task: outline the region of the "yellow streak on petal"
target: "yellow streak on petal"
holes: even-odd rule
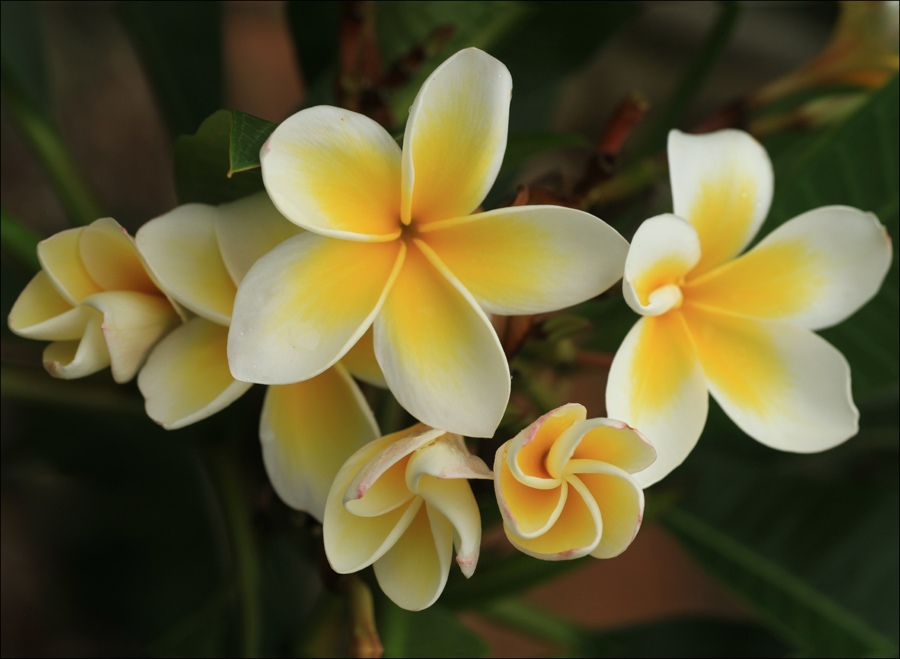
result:
[[[373,338],[374,326],[370,326],[366,332],[348,352],[341,358],[341,362],[354,377],[369,384],[383,388],[387,388],[384,376],[375,356]]]
[[[757,317],[774,319],[795,314],[816,303],[822,291],[826,290],[824,272],[825,265],[807,241],[795,240],[762,245],[710,272],[705,276],[684,286],[683,292],[687,300],[720,310]]]
[[[397,508],[414,496],[407,486],[405,474],[411,453],[400,459],[379,476],[360,499],[349,499],[344,504],[345,509],[356,516],[370,517],[381,515]],[[335,410],[335,414],[341,414],[340,410]]]
[[[723,263],[737,254],[747,238],[753,220],[757,193],[757,187],[753,177],[743,173],[733,175],[729,175],[703,182],[686,218],[697,229],[701,245],[701,259],[690,273],[689,278],[696,277]]]
[[[673,393],[681,390],[683,385],[690,377],[694,363],[693,358],[694,350],[680,311],[672,311],[661,316],[643,318],[644,326],[639,337],[630,370],[631,376],[635,383],[630,408],[638,413],[629,422],[640,428],[640,416],[645,413],[657,415],[677,403]]]
[[[618,428],[606,426],[598,426],[586,433],[573,453],[571,460],[579,460],[583,459],[604,462],[631,471],[636,471],[649,465],[655,458],[655,452],[649,444],[641,439],[634,431],[628,428]]]
[[[684,279],[684,274],[690,264],[685,255],[679,254],[672,254],[658,261],[645,271],[636,276],[631,283],[642,305],[649,305],[650,301],[649,297],[653,292],[662,287],[670,284],[681,285]]]
[[[116,221],[110,218],[101,218],[85,228],[80,239],[80,254],[86,268],[93,279],[106,291],[119,290],[126,290],[158,295],[159,291],[150,278],[141,262],[133,241]]]
[[[533,488],[523,484],[516,479],[510,470],[507,462],[504,458],[501,465],[499,490],[502,494],[502,501],[501,506],[505,504],[506,512],[513,518],[516,528],[516,536],[520,533],[528,535],[543,529],[551,520],[560,504],[564,502],[567,487],[564,483],[554,489],[543,489]]]
[[[80,240],[85,227],[62,231],[39,243],[37,250],[42,267],[61,294],[73,305],[77,305],[85,298],[103,289],[93,280],[84,265],[80,251]]]
[[[599,544],[593,555],[599,558],[608,558],[618,555],[628,547],[640,528],[642,518],[641,499],[639,487],[618,476],[607,474],[580,473],[578,477],[583,481],[598,505],[603,525],[603,533]]]
[[[782,410],[785,397],[790,387],[790,375],[785,369],[785,362],[773,337],[758,324],[732,315],[716,313],[692,306],[686,307],[683,315],[692,335],[706,378],[735,404],[763,416]]]
[[[546,464],[546,459],[551,447],[563,432],[583,417],[583,410],[579,408],[574,408],[557,416],[548,415],[543,424],[538,428],[533,440],[523,446],[515,456],[518,467],[526,475],[540,478],[553,479],[554,477],[549,471]]]

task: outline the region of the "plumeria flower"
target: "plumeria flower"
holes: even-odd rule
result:
[[[342,574],[354,573],[372,564],[381,589],[399,606],[409,610],[419,610],[432,606],[443,590],[449,575],[452,554],[455,547],[457,563],[467,578],[474,574],[480,550],[481,524],[477,503],[466,479],[491,479],[492,474],[483,461],[468,452],[461,436],[420,425],[381,438],[360,449],[343,465],[335,478],[326,502],[323,528],[325,551],[332,568]]]
[[[846,440],[858,431],[858,412],[852,401],[849,366],[841,353],[811,331],[839,324],[875,295],[891,264],[892,246],[885,229],[873,214],[842,206],[818,207],[783,224],[748,252],[738,256],[756,234],[769,209],[773,190],[772,166],[765,150],[748,134],[733,129],[700,136],[670,132],[668,150],[675,213],[646,220],[637,231],[625,265],[624,294],[630,306],[643,316],[625,338],[613,361],[607,387],[607,413],[641,429],[660,453],[657,462],[636,477],[645,487],[661,479],[684,460],[695,445],[706,422],[709,391],[730,418],[747,434],[772,448],[801,453],[823,451]]]
[[[143,226],[137,233],[137,244],[164,289],[194,316],[163,339],[150,354],[137,379],[150,417],[168,429],[182,428],[218,412],[244,394],[253,384],[234,380],[228,367],[226,348],[228,330],[236,287],[258,257],[300,230],[279,214],[264,193],[216,207],[202,204],[185,204]],[[275,491],[290,506],[310,513],[321,521],[325,499],[334,476],[347,457],[380,434],[370,409],[349,371],[378,384],[377,366],[370,341],[362,341],[354,353],[316,377],[302,383],[268,387],[259,426],[264,462]]]
[[[109,366],[116,382],[127,382],[134,377],[152,346],[180,320],[176,311],[148,273],[131,239],[120,225],[112,218],[102,218],[87,226],[63,231],[41,242],[37,250],[42,269],[23,290],[10,312],[8,323],[12,332],[27,338],[52,341],[43,354],[44,366],[52,376],[67,379],[85,377]]]
[[[598,558],[610,558],[621,554],[632,542],[641,524],[645,495],[631,474],[647,468],[657,458],[654,448],[640,433],[621,422],[604,418],[586,419],[586,408],[577,404],[567,404],[542,416],[497,450],[494,468],[494,484],[507,537],[521,551],[537,558],[548,560],[574,559],[589,554]]]
[[[337,108],[320,106],[301,111],[280,125],[261,149],[263,180],[273,202],[287,219],[309,230],[284,242],[253,267],[238,290],[228,352],[233,375],[240,380],[275,384],[309,379],[334,364],[374,325],[374,351],[391,391],[408,411],[426,424],[473,437],[491,436],[504,413],[510,391],[510,374],[502,348],[486,314],[531,314],[559,309],[598,295],[620,278],[628,245],[615,230],[588,213],[555,206],[516,207],[475,213],[497,176],[506,146],[511,79],[505,66],[484,52],[469,48],[448,59],[426,80],[411,109],[401,150],[389,133],[368,117]]]

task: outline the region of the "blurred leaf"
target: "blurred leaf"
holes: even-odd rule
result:
[[[216,204],[240,198],[263,189],[262,179],[259,170],[259,151],[274,128],[275,124],[236,110],[219,110],[203,121],[195,135],[177,137],[175,144],[175,177],[179,200],[183,203],[197,202]]]
[[[479,636],[461,623],[456,614],[438,604],[419,612],[411,612],[400,608],[384,597],[378,609],[380,616],[378,627],[383,645],[385,658],[422,657],[482,657],[488,655],[489,647]]]
[[[457,2],[445,0],[433,1],[410,1],[387,0],[376,4],[376,26],[383,68],[387,69],[396,61],[410,53],[421,44],[438,28],[450,25],[454,31],[449,41],[431,57],[422,62],[405,86],[392,93],[391,105],[394,119],[402,126],[420,86],[435,68],[455,52],[468,47],[477,47],[488,51],[503,36],[512,30],[524,15],[523,3],[512,0],[502,0],[494,2]]]
[[[336,74],[337,66],[340,6],[337,2],[312,1],[294,1],[286,3],[287,17],[300,67],[303,74],[306,89],[319,85],[322,77],[330,73],[332,77]]]
[[[118,3],[121,17],[132,38],[157,94],[157,99],[172,136],[194,133],[204,118],[222,106],[222,27],[220,2],[140,0]]]
[[[498,179],[514,173],[532,158],[545,152],[556,149],[575,146],[590,147],[589,143],[583,136],[549,131],[530,131],[510,134],[508,138],[507,147],[503,162]]]
[[[40,23],[40,4],[31,2],[11,2],[5,1],[0,4],[0,53],[2,53],[3,75],[13,77],[17,86],[26,94],[31,104],[48,119],[51,115],[50,96]]]
[[[0,241],[4,251],[15,257],[18,261],[32,272],[37,272],[40,268],[36,250],[40,237],[35,232],[8,213],[5,207],[0,207],[0,222],[2,222],[0,233]]]
[[[776,182],[772,212],[759,235],[764,236],[783,222],[810,209],[829,204],[845,204],[876,213],[887,228],[896,247],[900,233],[898,222],[899,193],[897,182],[900,171],[900,119],[898,79],[895,77],[849,120],[823,136],[801,156],[795,158],[793,167]],[[900,375],[900,331],[898,327],[899,294],[898,253],[895,248],[891,269],[878,295],[850,319],[834,328],[826,330],[821,334],[846,356],[852,367],[854,394],[857,398],[895,387]]]

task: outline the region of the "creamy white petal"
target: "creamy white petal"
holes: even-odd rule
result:
[[[387,388],[387,384],[376,357],[374,350],[374,327],[370,326],[369,328],[347,353],[341,358],[341,362],[354,377],[371,385],[382,388]]]
[[[46,370],[54,377],[65,379],[73,379],[87,376],[106,368],[110,363],[110,358],[101,328],[102,320],[101,314],[94,312],[92,316],[87,322],[83,336],[79,341],[60,341],[49,344],[43,352],[43,364]]]
[[[427,502],[430,516],[432,510],[436,510],[451,523],[453,545],[457,553],[456,561],[466,578],[471,577],[475,570],[479,556],[481,539],[481,522],[479,508],[468,481],[464,478],[440,478],[427,475],[419,480],[417,493]]]
[[[285,217],[299,226],[324,235],[352,240],[379,241],[396,238],[400,231],[400,148],[388,132],[371,118],[347,110],[326,106],[317,106],[294,114],[278,126],[261,149],[260,158],[265,187],[274,204]]]
[[[46,272],[41,270],[32,279],[18,297],[11,310],[8,319],[8,326],[17,335],[32,339],[43,340],[64,341],[79,340],[83,334],[90,312],[81,306],[73,307],[55,288]]]
[[[621,279],[628,244],[617,231],[595,216],[578,210],[556,206],[523,206],[500,209],[426,225],[421,230],[420,236],[434,251],[445,265],[488,313],[507,315],[543,313],[567,307],[597,296]]]
[[[88,296],[101,291],[100,285],[91,278],[81,258],[80,243],[85,226],[59,232],[40,242],[37,248],[37,254],[43,270],[48,276],[53,285],[66,301],[75,306]]]
[[[81,235],[79,245],[80,256],[90,277],[105,291],[126,290],[155,295],[160,293],[148,274],[133,241],[124,228],[111,218],[101,218],[85,227]]]
[[[150,353],[144,366],[138,374],[137,384],[144,397],[147,414],[155,421],[167,429],[181,428],[206,418],[225,408],[245,393],[253,385],[234,380],[229,371],[226,358],[227,328],[200,317],[195,317],[165,336]]]
[[[422,224],[469,214],[482,202],[498,174],[506,147],[512,82],[509,72],[501,62],[480,50],[470,47],[450,57],[433,72],[422,86],[410,110],[403,142],[403,182],[402,217],[404,223]]]
[[[452,433],[446,433],[430,444],[416,451],[410,461],[406,471],[406,482],[409,490],[419,494],[419,480],[426,475],[439,479],[493,479],[493,473],[480,458],[469,452],[462,437]]]

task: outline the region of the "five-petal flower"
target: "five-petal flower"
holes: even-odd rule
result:
[[[148,273],[131,239],[120,225],[112,218],[101,218],[87,226],[62,231],[41,242],[38,247],[38,255],[42,268],[21,293],[10,313],[8,323],[12,332],[28,338],[53,341],[43,352],[44,365],[52,376],[68,379],[87,376],[109,366],[116,382],[126,382],[132,379],[143,363],[148,352],[161,337],[179,322],[178,314]]]
[[[335,478],[326,503],[323,525],[325,551],[332,568],[342,574],[353,573],[373,564],[376,577],[382,589],[397,605],[409,610],[420,610],[431,606],[441,594],[448,578],[452,554],[455,547],[457,563],[466,577],[473,575],[478,560],[481,536],[481,524],[478,505],[466,479],[491,479],[492,474],[483,461],[468,452],[461,436],[419,425],[381,438],[361,448],[342,467]]]
[[[657,458],[654,448],[640,433],[621,422],[604,418],[586,419],[586,408],[577,404],[567,404],[542,416],[497,450],[494,468],[494,483],[507,537],[518,549],[534,557],[549,560],[573,559],[589,554],[598,558],[612,558],[627,549],[640,528],[645,495],[631,474],[647,468]]]
[[[291,117],[276,129],[260,152],[264,182],[274,204],[291,221],[309,230],[284,242],[251,269],[238,290],[228,346],[230,367],[237,379],[274,384],[299,381],[315,376],[339,360],[374,323],[375,354],[392,392],[407,410],[426,424],[471,436],[489,437],[497,427],[509,398],[510,376],[504,353],[485,313],[526,314],[556,310],[598,295],[620,278],[627,244],[615,230],[588,213],[555,206],[516,207],[472,214],[485,197],[499,171],[506,144],[511,78],[503,63],[476,49],[467,49],[446,60],[425,82],[410,111],[402,150],[386,130],[367,117],[333,107],[313,107]]]
[[[857,433],[858,413],[851,398],[849,365],[839,351],[811,331],[840,323],[876,294],[889,268],[893,249],[885,229],[874,215],[844,206],[821,207],[784,223],[752,249],[738,257],[757,232],[769,209],[773,190],[772,167],[765,150],[748,134],[731,129],[700,137],[671,132],[668,149],[675,213],[649,219],[639,227],[627,258],[623,286],[628,305],[644,316],[630,331],[613,360],[607,388],[607,413],[641,429],[659,453],[659,460],[636,477],[645,487],[661,479],[684,460],[696,443],[706,422],[709,391],[740,429],[766,445],[785,451],[814,452],[831,448]]]
[[[264,193],[216,207],[203,204],[185,204],[145,224],[137,234],[137,244],[164,290],[195,315],[163,339],[150,354],[138,377],[138,386],[144,396],[148,415],[167,429],[181,428],[210,416],[240,398],[253,384],[235,380],[228,369],[226,348],[228,329],[236,287],[258,257],[300,230],[279,214]],[[259,426],[265,467],[275,490],[286,503],[321,520],[332,479],[347,457],[380,434],[370,409],[350,373],[378,382],[377,369],[370,339],[331,368],[306,382],[268,387]]]

